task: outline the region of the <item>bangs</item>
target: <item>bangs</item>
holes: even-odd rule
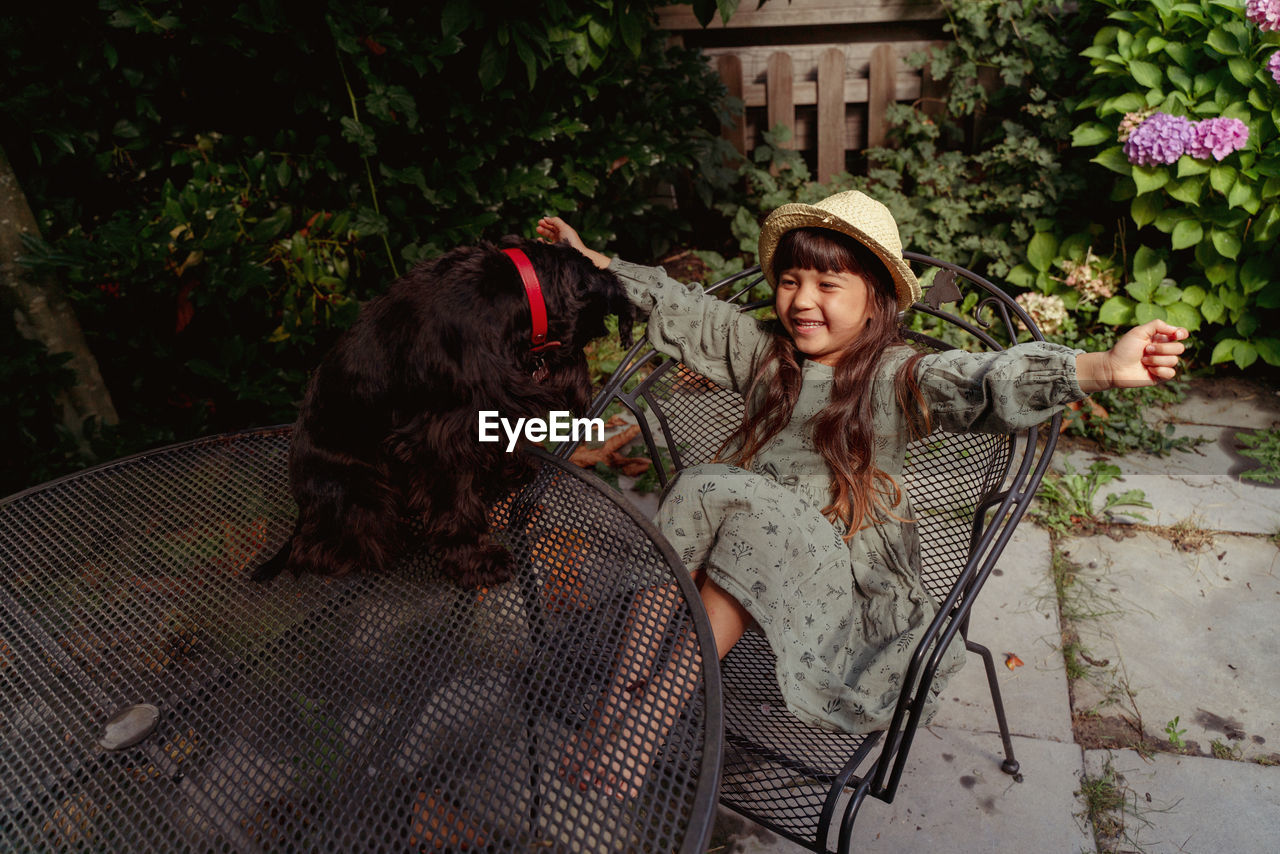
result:
[[[886,266],[870,249],[848,235],[830,229],[809,227],[790,230],[781,237],[772,259],[772,271],[775,281],[786,269],[811,269],[823,272],[851,272],[860,275],[876,284],[878,289],[893,291],[892,279]]]

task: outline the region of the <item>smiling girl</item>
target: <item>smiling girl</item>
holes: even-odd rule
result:
[[[697,580],[722,658],[753,622],[764,632],[777,659],[777,680],[790,711],[810,724],[851,732],[868,732],[887,726],[912,649],[938,608],[921,583],[919,545],[910,498],[899,484],[908,442],[934,431],[1012,433],[1048,419],[1064,406],[1100,389],[1150,385],[1173,378],[1188,332],[1157,320],[1129,330],[1109,352],[1089,353],[1046,342],[1025,343],[996,353],[919,353],[904,343],[899,316],[921,297],[920,286],[903,257],[896,221],[882,204],[855,190],[816,203],[783,205],[762,223],[758,259],[776,295],[776,322],[758,321],[732,305],[670,279],[662,270],[617,261],[584,246],[574,230],[556,216],[541,220],[537,231],[546,240],[567,242],[619,275],[633,304],[649,315],[647,333],[654,347],[746,399],[746,417],[719,453],[720,462],[685,468],[665,493],[657,522]],[[931,704],[964,659],[963,642],[951,645],[932,685]]]

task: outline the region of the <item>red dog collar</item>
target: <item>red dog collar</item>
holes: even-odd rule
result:
[[[520,249],[511,248],[502,250],[514,263],[521,277],[529,303],[531,315],[531,352],[538,353],[544,350],[561,346],[561,341],[547,341],[548,328],[546,307],[541,288],[534,269],[526,254]]]

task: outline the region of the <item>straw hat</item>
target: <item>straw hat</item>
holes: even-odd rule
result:
[[[770,284],[777,288],[772,266],[773,255],[783,234],[793,229],[811,227],[827,228],[848,235],[874,252],[884,263],[894,281],[900,311],[904,311],[921,298],[921,289],[917,279],[903,258],[901,240],[894,218],[886,206],[859,191],[853,190],[833,195],[813,205],[798,203],[782,205],[770,214],[761,227],[758,249],[759,262]]]

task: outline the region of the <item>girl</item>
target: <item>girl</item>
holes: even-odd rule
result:
[[[558,217],[543,218],[536,228],[543,239],[568,243],[620,277],[634,306],[649,315],[648,334],[654,347],[745,397],[746,418],[720,453],[721,462],[687,468],[671,485],[660,507],[658,525],[695,575],[722,658],[752,623],[758,624],[776,655],[778,684],[792,714],[816,726],[858,733],[885,728],[893,713],[902,676],[918,637],[936,613],[936,604],[923,588],[910,499],[899,484],[908,442],[935,429],[1010,433],[1048,419],[1065,405],[1100,389],[1151,385],[1172,378],[1188,331],[1157,320],[1128,331],[1109,352],[1088,353],[1045,342],[1022,344],[998,353],[947,352],[922,355],[903,343],[898,316],[920,297],[920,286],[903,258],[897,225],[887,208],[860,192],[849,190],[815,204],[786,204],[770,214],[760,230],[759,261],[776,295],[776,322],[764,323],[739,312],[736,307],[668,278],[662,270],[613,260],[584,246],[577,233]],[[963,643],[952,644],[932,686],[932,702],[964,660]]]

